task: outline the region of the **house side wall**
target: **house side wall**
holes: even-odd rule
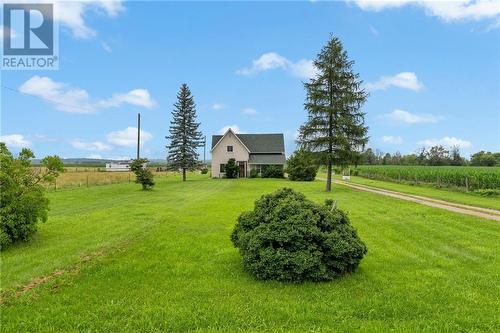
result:
[[[247,162],[247,176],[249,173],[249,167],[248,162],[249,158],[249,154],[245,147],[241,143],[232,132],[228,132],[221,140],[216,147],[212,150],[212,177],[219,178],[225,175],[220,173],[220,164],[226,164],[230,158],[234,158],[238,162],[243,161]],[[227,152],[227,146],[233,146],[233,152]]]

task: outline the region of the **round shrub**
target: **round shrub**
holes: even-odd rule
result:
[[[255,207],[253,211],[243,212],[239,217],[231,238],[235,247],[239,248],[243,261],[244,268],[258,279],[292,282],[313,281],[326,281],[352,272],[356,269],[368,249],[358,236],[356,230],[352,227],[346,214],[342,211],[333,207],[333,200],[327,200],[323,206],[306,199],[304,195],[286,187],[273,193],[265,195],[255,202]]]

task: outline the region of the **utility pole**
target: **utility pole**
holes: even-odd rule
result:
[[[140,113],[138,113],[138,115],[137,122],[138,122],[137,126],[138,130],[137,135],[137,159],[141,158],[140,157]]]

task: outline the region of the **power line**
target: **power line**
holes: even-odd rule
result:
[[[47,98],[32,94],[22,92],[16,89],[3,85],[1,85],[2,88],[9,91],[17,93],[21,95],[28,96],[36,98],[38,98],[47,102],[67,107],[82,110],[83,112],[90,113],[95,111],[95,110],[88,108],[86,108],[79,106],[72,105],[64,103]]]

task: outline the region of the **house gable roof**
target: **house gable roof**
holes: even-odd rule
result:
[[[277,153],[284,154],[285,150],[284,143],[284,138],[283,134],[237,134],[233,132],[235,135],[251,153]],[[220,141],[227,133],[223,135],[212,135],[212,146],[211,150],[213,150]]]

